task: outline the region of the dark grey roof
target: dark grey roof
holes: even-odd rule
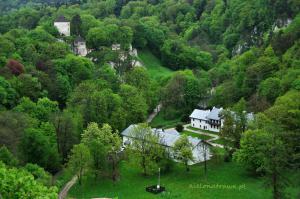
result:
[[[55,21],[56,22],[70,22],[62,15],[58,17]]]
[[[201,120],[205,120],[208,118],[206,118],[207,116],[210,112],[210,110],[203,110],[195,109],[190,116],[190,118],[201,119]]]
[[[132,131],[137,125],[133,124],[135,125],[131,125],[121,132],[121,135],[123,136],[132,137],[130,135]]]
[[[86,41],[80,36],[77,36],[75,40],[74,41],[75,43],[84,42]]]
[[[215,107],[213,107],[213,108],[207,116],[208,119],[216,120],[220,120],[220,114],[223,109],[221,107],[220,109]]]
[[[160,129],[152,129],[152,132],[159,136],[161,144],[166,146],[169,147],[173,147],[175,143],[180,137],[181,136],[179,132],[178,132],[174,129],[168,129],[164,130]],[[130,125],[129,127],[124,130],[121,134],[123,136],[129,137],[133,138],[132,132],[137,125]],[[193,146],[193,148],[197,146],[201,141],[200,139],[188,136],[189,143],[190,142]]]

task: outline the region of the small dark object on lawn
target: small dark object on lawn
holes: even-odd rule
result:
[[[157,185],[153,185],[153,186],[146,187],[146,191],[152,193],[157,194],[165,191],[165,187],[161,186],[158,187]]]
[[[177,126],[176,124],[176,129],[178,132],[182,132],[184,129],[183,125],[182,124],[178,124]]]

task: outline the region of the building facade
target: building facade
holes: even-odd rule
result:
[[[176,160],[176,154],[175,154],[173,149],[174,145],[176,142],[181,136],[179,132],[178,132],[174,129],[165,129],[167,130],[159,129],[152,129],[153,134],[157,135],[159,137],[160,143],[162,146],[166,147],[166,149],[175,162]],[[204,145],[204,143],[199,139],[194,137],[188,136],[188,139],[192,146],[192,154],[193,152],[194,161],[191,161],[187,164],[192,165],[201,162],[205,160],[209,160],[212,156],[208,147]],[[136,139],[134,133],[132,133],[136,127],[136,125],[130,125],[129,127],[124,130],[121,134],[123,138],[123,146],[125,147],[128,145],[130,145],[133,139]]]
[[[205,110],[195,109],[190,116],[191,121],[191,125],[192,127],[204,130],[206,130],[214,132],[220,132],[221,128],[223,127],[224,119],[222,118],[222,114],[223,108],[218,108],[214,107],[210,110]],[[252,113],[246,113],[246,111],[244,111],[247,121],[250,121],[254,119],[254,114]],[[232,110],[231,112],[232,115],[235,119],[236,115]]]
[[[190,114],[191,124],[192,127],[215,132],[220,132],[220,130],[223,125],[223,120],[221,117],[221,111],[224,109],[220,108],[213,107],[213,109],[211,110],[203,110],[195,109],[191,115]]]
[[[60,16],[54,21],[54,25],[57,29],[61,35],[66,36],[70,36],[70,21],[68,21],[64,16]]]
[[[88,53],[89,52],[86,46],[86,42],[85,41],[82,37],[79,36],[75,39],[74,44],[74,51],[76,55],[77,53],[77,55],[85,57]]]

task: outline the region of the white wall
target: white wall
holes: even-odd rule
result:
[[[192,152],[193,152],[194,161],[193,162],[189,162],[189,165],[195,164],[201,162],[205,161],[204,160],[204,157],[205,151],[202,143],[199,144],[199,145],[194,148]],[[206,160],[209,160],[212,156],[212,155],[207,145],[206,152]]]
[[[208,125],[205,120],[201,120],[201,121],[198,119],[191,118],[191,126],[195,128],[203,129],[204,130],[208,130],[209,123]]]
[[[70,36],[70,22],[55,22],[54,25],[58,30],[60,34],[67,36]]]
[[[211,127],[211,125],[210,124],[205,121],[207,120],[201,120],[201,121],[198,119],[191,118],[191,126],[195,128],[204,129],[202,130],[207,130],[215,132],[220,132],[220,126],[219,128],[215,128]],[[223,125],[223,121],[221,119],[221,126]]]
[[[78,55],[82,56],[86,56],[88,53],[85,43],[80,43],[77,47],[76,45],[76,50]]]
[[[204,152],[203,147],[201,142],[200,144],[195,147],[192,151],[194,159],[194,161],[193,162],[189,161],[188,164],[191,165],[204,161]],[[173,160],[177,162],[174,156],[175,154],[172,148],[168,147],[167,148],[168,152],[169,150],[170,156]],[[209,160],[211,158],[212,154],[210,152],[209,148],[207,148],[206,156],[207,155],[206,159]],[[132,139],[125,136],[123,136],[123,147],[126,147],[125,143],[128,139],[129,141]]]
[[[220,132],[220,127],[217,128],[216,125],[212,127],[210,126],[212,125],[208,124],[208,130],[211,131],[216,132]]]

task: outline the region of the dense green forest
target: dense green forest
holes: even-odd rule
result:
[[[224,134],[238,143],[227,151],[227,156],[244,165],[255,175],[270,176],[270,181],[278,189],[274,190],[274,199],[283,198],[285,183],[283,173],[287,171],[299,171],[300,157],[300,0],[292,0],[131,0],[0,0],[0,162],[0,198],[57,198],[57,189],[50,181],[50,176],[59,172],[67,165],[76,173],[79,164],[76,160],[81,153],[93,160],[92,167],[97,175],[108,171],[116,179],[117,156],[112,155],[121,144],[119,133],[131,124],[142,123],[158,104],[162,104],[161,116],[166,120],[177,119],[183,123],[188,122],[190,113],[200,103],[209,108],[214,106],[232,109],[242,114],[244,110],[256,113],[255,120],[245,129],[241,121],[232,121],[232,126],[239,126],[234,130],[227,128]],[[147,52],[158,58],[166,69],[157,76],[152,68],[150,74],[147,68],[151,63],[144,62],[145,67],[134,67],[132,63],[143,58],[130,56],[131,44],[138,52]],[[53,23],[61,15],[71,22],[71,36],[65,37],[59,34]],[[84,38],[90,51],[86,57],[76,56],[73,51],[73,43],[78,36]],[[100,161],[105,162],[106,155],[112,160],[99,167]],[[115,51],[111,48],[115,44],[120,44],[120,50]],[[27,190],[17,190],[21,183]],[[110,66],[109,62],[117,63],[114,68]],[[96,149],[102,149],[103,153],[97,154]]]

